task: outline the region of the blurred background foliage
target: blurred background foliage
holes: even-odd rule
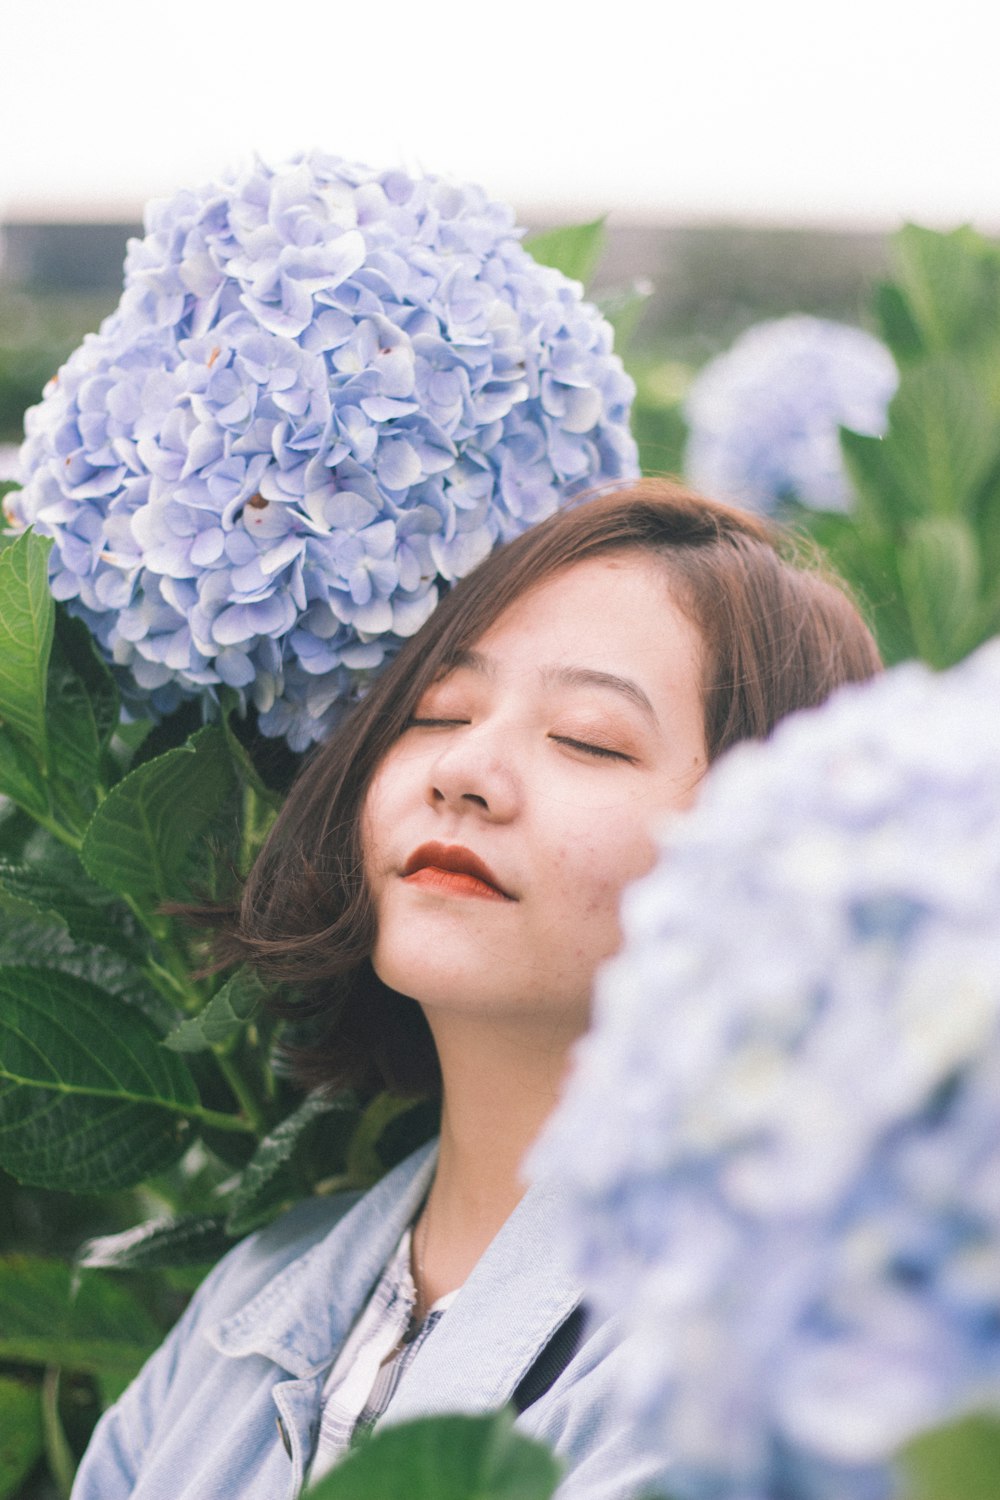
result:
[[[533,253],[585,281],[616,326],[620,347],[638,387],[634,424],[645,472],[680,473],[686,435],[684,399],[697,372],[752,324],[796,311],[868,327],[887,343],[902,374],[884,438],[847,436],[843,449],[856,500],[847,513],[816,511],[792,495],[777,497],[775,512],[822,545],[861,596],[889,661],[920,654],[938,667],[955,661],[1000,624],[1000,251],[968,230],[945,236],[910,228],[890,242],[876,235],[731,228],[621,229],[608,237],[600,222],[534,237]],[[80,1194],[20,1183],[0,1168],[0,1500],[54,1500],[68,1494],[75,1462],[98,1415],[156,1346],[204,1272],[230,1242],[303,1192],[371,1181],[434,1127],[427,1113],[394,1101],[346,1099],[333,1109],[301,1105],[280,1075],[264,1074],[271,1036],[252,1019],[254,998],[234,992],[220,1005],[216,985],[216,1035],[192,1001],[187,1024],[203,1027],[183,1054],[207,1110],[253,1119],[245,1133],[205,1127],[197,1145],[137,1186]],[[78,234],[41,240],[22,225],[0,285],[0,444],[18,442],[24,410],[80,339],[116,304],[125,226],[87,260]],[[30,927],[49,965],[80,975],[81,932],[46,924],[59,901],[46,884],[60,850],[13,801],[0,805],[0,963],[32,963]],[[294,768],[233,728],[226,745],[255,838]],[[184,743],[197,725],[180,713],[153,732],[143,746],[113,738],[104,747],[113,783]],[[87,977],[122,984],[124,970],[90,954]],[[113,918],[125,950],[136,935],[126,911]],[[32,868],[41,885],[29,890],[9,873]],[[245,845],[218,855],[244,862]],[[147,1012],[162,1032],[153,994]]]
[[[864,316],[870,285],[888,265],[887,238],[872,231],[825,231],[739,226],[616,225],[607,226],[595,257],[591,241],[581,276],[596,297],[620,302],[638,285],[645,293],[640,315],[633,318],[626,359],[639,387],[637,429],[646,470],[672,473],[677,467],[679,430],[663,420],[693,371],[753,323],[796,310],[855,324]],[[8,224],[0,270],[0,443],[18,443],[24,407],[36,401],[44,383],[82,339],[118,302],[125,242],[140,225]]]

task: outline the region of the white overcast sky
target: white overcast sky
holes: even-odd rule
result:
[[[942,226],[970,220],[985,228],[1000,228],[1000,21],[990,0],[607,0],[602,4],[531,0],[188,0],[4,0],[0,13],[0,217],[133,214],[147,197],[204,181],[255,151],[273,162],[313,145],[378,166],[395,164],[478,182],[536,219],[571,220],[611,209],[622,219],[711,220],[892,226],[907,217]]]

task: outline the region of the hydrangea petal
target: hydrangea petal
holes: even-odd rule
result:
[[[144,238],[130,242],[120,307],[70,359],[26,418],[22,490],[6,500],[13,522],[53,537],[51,590],[87,622],[135,711],[169,712],[187,697],[213,707],[220,681],[247,694],[261,711],[261,727],[300,749],[327,732],[370,673],[425,617],[441,585],[461,576],[495,546],[589,486],[636,475],[636,451],[626,426],[632,386],[612,353],[609,327],[560,273],[536,264],[520,243],[511,212],[476,188],[367,168],[314,152],[275,169],[260,161],[222,181],[150,205]],[[329,600],[330,632],[320,635],[302,623],[317,599]]]

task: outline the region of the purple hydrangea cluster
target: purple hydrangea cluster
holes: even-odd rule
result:
[[[144,239],[129,243],[121,305],[69,360],[27,418],[23,490],[7,502],[13,522],[52,537],[51,584],[54,596],[83,618],[133,694],[162,713],[189,697],[214,698],[224,685],[257,705],[262,730],[301,749],[325,734],[359,681],[423,623],[445,585],[586,487],[636,474],[637,457],[627,424],[633,386],[613,353],[611,328],[564,275],[536,263],[520,243],[511,211],[475,188],[354,165],[314,153],[275,170],[258,163],[245,173],[150,206]]]
[[[912,663],[783,724],[768,744],[737,748],[712,773],[696,808],[668,828],[659,867],[626,895],[623,950],[599,978],[595,1027],[583,1045],[567,1095],[535,1153],[534,1175],[567,1183],[562,1236],[596,1306],[623,1315],[635,1338],[622,1408],[671,1463],[669,1490],[676,1500],[889,1500],[893,1456],[912,1435],[969,1411],[1000,1405],[1000,678],[1000,639],[940,678]]]
[[[815,509],[847,510],[853,497],[840,450],[839,427],[878,437],[886,431],[888,407],[898,384],[898,373],[890,352],[875,337],[857,328],[803,315],[759,323],[738,338],[731,349],[709,362],[694,380],[684,404],[689,433],[684,459],[685,475],[694,486],[710,494],[767,514],[784,500],[793,499]]]

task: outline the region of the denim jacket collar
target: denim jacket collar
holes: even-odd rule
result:
[[[345,1339],[408,1222],[414,1217],[432,1179],[436,1160],[436,1142],[413,1154],[364,1196],[326,1236],[267,1283],[240,1311],[207,1330],[206,1338],[221,1354],[233,1357],[262,1355],[298,1378],[314,1375],[329,1365]]]
[[[580,1301],[581,1291],[571,1274],[553,1259],[555,1197],[552,1191],[531,1187],[485,1252],[442,1321],[418,1353],[385,1418],[386,1424],[440,1411],[480,1410],[504,1404],[554,1331]],[[411,1156],[362,1199],[321,1240],[270,1281],[244,1308],[207,1331],[209,1340],[220,1353],[234,1358],[261,1354],[296,1378],[315,1376],[331,1364],[407,1224],[412,1220],[430,1185],[437,1157],[433,1143]]]

